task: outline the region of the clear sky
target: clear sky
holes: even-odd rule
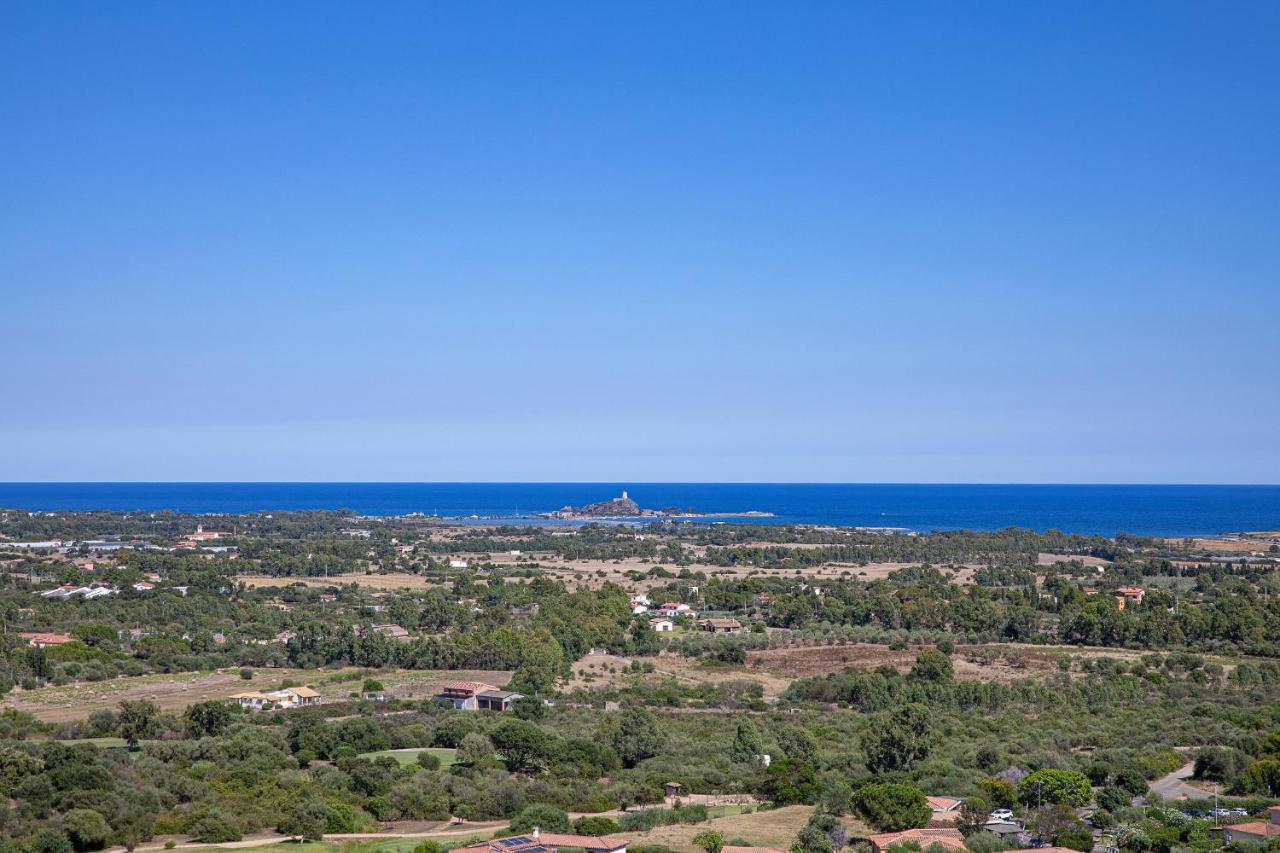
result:
[[[3,1],[0,5],[0,480],[384,480],[1280,482],[1280,2],[848,3],[52,3]]]

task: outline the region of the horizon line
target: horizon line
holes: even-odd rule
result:
[[[1216,482],[1050,481],[822,481],[796,480],[790,481],[746,480],[440,480],[96,480],[24,480],[20,481],[0,481],[0,486],[147,485],[416,485],[463,486],[508,485],[631,486],[747,485],[768,486],[1074,486],[1171,487],[1241,488],[1246,487],[1280,488],[1280,482]]]

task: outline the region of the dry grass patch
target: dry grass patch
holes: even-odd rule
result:
[[[811,815],[814,807],[797,805],[745,814],[737,814],[713,819],[702,824],[685,824],[659,827],[642,833],[619,833],[632,845],[663,845],[681,853],[701,853],[692,842],[693,835],[706,829],[719,830],[727,843],[740,839],[748,841],[754,846],[771,847],[784,850],[788,849]]]

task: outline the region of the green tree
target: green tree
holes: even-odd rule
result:
[[[692,839],[693,845],[700,848],[707,853],[720,853],[724,845],[724,839],[722,834],[718,831],[707,829],[695,834]]]
[[[737,719],[735,738],[731,747],[730,756],[733,761],[744,763],[758,761],[758,756],[763,753],[763,743],[760,733],[752,720],[745,716],[741,716]]]
[[[328,821],[328,810],[324,803],[316,800],[300,800],[283,817],[277,827],[280,833],[296,839],[311,841],[321,841],[327,829]]]
[[[961,805],[957,822],[957,828],[967,836],[980,830],[989,818],[991,807],[988,801],[979,796],[969,796]]]
[[[493,762],[495,750],[494,744],[484,735],[474,732],[464,737],[458,749],[456,757],[457,762],[469,766],[484,766]]]
[[[45,765],[43,761],[21,749],[14,747],[5,746],[0,748],[0,787],[6,795],[11,793],[16,786],[26,778],[40,774],[44,769]]]
[[[62,827],[77,852],[101,849],[110,837],[111,829],[103,815],[97,811],[83,808],[74,808],[65,813],[62,820]]]
[[[878,783],[864,786],[855,791],[852,800],[855,809],[864,820],[879,831],[888,832],[926,826],[933,814],[922,791],[912,785],[899,783]]]
[[[610,817],[590,815],[579,818],[573,824],[574,831],[578,834],[592,836],[606,836],[619,832],[619,824]]]
[[[52,828],[40,829],[30,844],[30,849],[35,853],[72,853],[73,847],[64,833]]]
[[[491,731],[490,736],[493,745],[502,755],[509,769],[514,772],[530,767],[535,760],[545,756],[549,741],[546,733],[535,724],[509,716]]]
[[[231,702],[211,700],[192,704],[183,713],[184,727],[190,737],[217,736],[224,732],[238,711]]]
[[[632,704],[623,710],[613,740],[613,746],[626,767],[633,767],[641,761],[655,755],[660,751],[663,740],[663,736],[651,711],[639,705]]]
[[[791,848],[791,853],[833,853],[833,851],[844,847],[847,840],[847,833],[842,825],[835,817],[824,809],[820,807],[815,810],[806,824],[797,834],[797,839]]]
[[[536,827],[543,831],[557,833],[570,833],[572,829],[568,814],[562,809],[548,803],[537,803],[524,807],[512,820],[508,829],[511,834],[528,834]]]
[[[148,700],[125,700],[120,703],[118,726],[120,735],[131,747],[136,748],[140,740],[150,737],[158,730],[159,711],[156,705]]]
[[[953,678],[953,666],[948,656],[937,648],[927,648],[920,651],[909,676],[914,679],[941,683],[950,682]]]
[[[868,768],[874,773],[910,770],[915,763],[927,756],[936,737],[929,708],[919,703],[907,703],[895,711],[880,725],[875,728],[862,740]]]
[[[1045,804],[1062,804],[1073,807],[1082,807],[1088,805],[1092,799],[1092,790],[1087,777],[1081,772],[1045,768],[1036,771],[1023,778],[1018,785],[1019,798],[1022,803],[1029,806],[1039,806]]]
[[[204,843],[220,843],[241,840],[242,833],[238,825],[223,813],[215,810],[208,813],[191,827],[189,833],[194,840]]]
[[[1091,837],[1088,828],[1075,814],[1071,805],[1065,802],[1059,802],[1032,810],[1027,817],[1027,827],[1036,837],[1056,843],[1060,842],[1066,836],[1078,836],[1082,834],[1086,837]]]
[[[762,792],[776,806],[782,806],[805,803],[812,803],[816,798],[819,791],[815,767],[807,762],[789,758],[772,762],[765,772],[765,780],[762,786]]]

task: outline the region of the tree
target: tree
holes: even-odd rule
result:
[[[514,772],[530,766],[534,760],[545,756],[548,743],[548,738],[545,732],[536,725],[527,721],[508,717],[492,730],[491,737],[492,744],[502,755],[509,769]]]
[[[466,735],[459,746],[456,757],[458,763],[470,766],[483,766],[493,762],[495,749],[489,738],[479,733],[474,732]]]
[[[556,833],[570,833],[572,829],[568,814],[562,809],[548,803],[535,803],[524,808],[512,819],[509,829],[510,834],[528,834],[536,827],[544,831]]]
[[[1036,771],[1023,778],[1018,785],[1019,798],[1025,805],[1038,807],[1043,804],[1063,804],[1074,807],[1082,807],[1088,805],[1092,799],[1092,791],[1088,778],[1081,772],[1045,768]]]
[[[311,800],[301,800],[294,805],[281,820],[277,828],[280,833],[296,839],[311,841],[321,841],[328,825],[328,810],[323,802]]]
[[[204,843],[220,843],[239,840],[243,837],[239,826],[223,813],[219,811],[211,811],[192,826],[189,833],[194,840]]]
[[[211,700],[190,705],[183,714],[183,721],[188,735],[192,737],[215,736],[222,734],[238,711],[230,702]]]
[[[0,793],[9,794],[24,779],[41,773],[45,767],[44,761],[18,748],[17,747],[0,747]]]
[[[1280,760],[1273,758],[1263,758],[1250,763],[1243,774],[1239,778],[1237,785],[1246,793],[1268,796],[1274,796],[1280,792]]]
[[[930,712],[927,707],[919,703],[907,703],[892,713],[883,724],[864,737],[863,745],[867,758],[867,767],[874,773],[908,770],[918,761],[926,757],[935,738]]]
[[[797,834],[797,839],[791,848],[791,853],[833,853],[835,849],[843,848],[848,839],[843,825],[831,814],[820,807],[815,809],[808,822]]]
[[[1035,809],[1028,814],[1026,826],[1038,838],[1056,843],[1065,836],[1084,835],[1089,838],[1089,828],[1077,818],[1071,805],[1065,802],[1048,805]]]
[[[951,681],[953,677],[953,666],[948,656],[937,648],[927,648],[920,651],[909,676],[914,679],[941,683]]]
[[[30,845],[30,849],[36,853],[72,853],[73,848],[70,842],[64,834],[52,828],[45,828],[38,832]]]
[[[992,808],[1003,808],[1012,809],[1017,803],[1017,789],[1012,783],[1004,779],[992,777],[978,781],[978,785],[984,792]]]
[[[720,853],[724,845],[724,839],[722,834],[718,831],[707,829],[695,834],[692,839],[692,843],[707,853]]]
[[[766,770],[762,791],[775,806],[781,806],[813,802],[819,793],[815,768],[807,762],[789,758],[772,762]]]
[[[981,829],[988,819],[991,811],[991,806],[986,800],[978,796],[969,796],[960,807],[957,826],[963,834],[967,836]]]
[[[818,765],[818,744],[812,735],[804,728],[797,726],[790,726],[779,730],[778,735],[779,744],[785,757],[804,761],[814,765]]]
[[[871,825],[882,833],[926,826],[933,815],[924,793],[914,786],[900,783],[879,783],[862,786],[853,794],[854,809]]]
[[[581,835],[596,836],[606,836],[619,832],[619,824],[610,817],[590,815],[579,818],[573,824],[574,832]]]
[[[366,694],[376,694],[381,693],[384,689],[383,683],[376,679],[368,678],[364,680],[362,687],[362,692]]]
[[[70,810],[63,815],[62,826],[64,831],[77,851],[84,851],[102,849],[111,834],[111,829],[103,815],[92,809],[76,808]]]
[[[639,705],[630,705],[622,711],[618,727],[614,734],[614,747],[626,767],[633,767],[641,761],[659,753],[664,738],[651,711]]]
[[[730,751],[730,756],[733,761],[740,762],[753,762],[758,760],[758,756],[763,753],[763,743],[759,732],[753,721],[745,716],[740,716],[737,721],[735,738]]]
[[[156,705],[148,700],[125,700],[120,703],[118,723],[120,736],[128,743],[131,748],[136,748],[140,740],[150,737],[157,731],[159,711]]]

